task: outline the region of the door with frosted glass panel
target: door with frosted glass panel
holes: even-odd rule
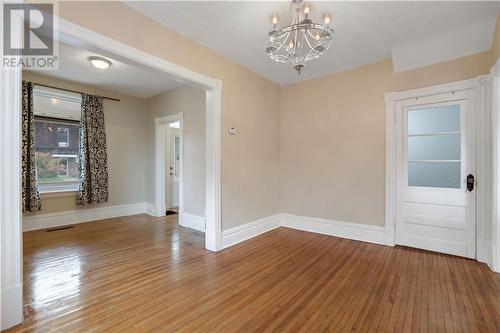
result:
[[[449,94],[406,100],[398,102],[396,117],[397,141],[396,145],[397,173],[396,243],[408,246],[473,258],[475,257],[475,150],[475,123],[472,100],[473,96],[468,90]]]

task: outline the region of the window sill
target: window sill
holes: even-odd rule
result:
[[[58,197],[71,196],[75,196],[78,191],[76,190],[61,190],[57,191],[48,191],[40,192],[40,196],[43,197]]]

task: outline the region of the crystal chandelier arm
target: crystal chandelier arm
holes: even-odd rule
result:
[[[290,35],[292,32],[293,31],[288,31],[284,37],[282,38],[284,42],[285,44],[286,42],[290,36]]]
[[[276,39],[275,42],[280,45],[279,46],[277,49],[278,50],[282,48],[280,47],[283,47],[289,52],[288,48],[286,44],[286,43],[292,32],[293,31],[289,31],[285,33],[287,34],[283,36]],[[283,42],[279,41],[282,40],[283,40]]]
[[[294,32],[293,43],[293,49],[294,53],[299,53],[294,51],[298,51],[298,32],[295,28]],[[296,14],[294,20],[292,21],[292,25],[298,24],[300,21],[299,12],[297,9]]]
[[[292,59],[289,57],[285,55],[279,55],[274,58],[277,61],[282,62],[286,62],[293,63],[293,59]]]
[[[314,49],[316,48],[311,48],[307,53],[304,58],[305,59],[307,60],[305,61],[309,60],[309,57],[312,52],[318,52]]]
[[[291,49],[290,51],[290,48],[282,42],[278,40],[274,41],[280,46],[278,49],[282,47],[285,49],[289,56],[293,58],[293,53]]]
[[[320,52],[316,50],[317,46],[319,46],[329,42],[328,40],[320,40],[319,42],[314,45],[314,47],[309,50],[305,57],[306,61],[312,59],[316,58],[322,55],[328,48],[329,47],[325,47],[325,51],[324,52]],[[316,55],[311,58],[309,58],[309,55],[312,53],[316,53]]]
[[[310,42],[308,36],[312,37],[314,39],[316,38],[313,36],[312,35],[308,29],[306,29],[306,33],[304,34],[304,38],[306,41],[310,49],[313,48],[313,47]]]
[[[298,35],[297,37],[298,33],[296,29],[294,32],[294,38],[293,36],[294,42],[293,40],[294,51],[297,50],[297,45],[298,45],[297,41],[298,39]]]
[[[316,39],[316,37],[311,33],[309,29],[308,28],[307,33],[308,35],[313,38]]]
[[[313,39],[314,40],[312,44],[310,42],[308,38],[306,38],[307,41],[310,48],[310,51],[309,50],[308,55],[311,50],[313,50],[319,45],[320,45],[325,42],[324,40],[320,38],[321,39],[317,39],[311,34],[309,34]]]

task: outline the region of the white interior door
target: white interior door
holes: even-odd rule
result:
[[[475,258],[475,191],[466,184],[475,185],[473,177],[476,173],[475,148],[475,121],[473,100],[474,96],[471,91],[459,92],[400,101],[396,105],[396,157],[397,161],[396,216],[396,244],[403,245],[456,255]]]
[[[180,130],[176,128],[169,127],[167,133],[167,143],[166,147],[167,151],[166,154],[167,158],[166,169],[166,200],[167,208],[175,208],[179,207],[179,203],[180,165]]]

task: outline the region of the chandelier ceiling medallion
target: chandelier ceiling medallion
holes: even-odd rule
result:
[[[330,17],[327,13],[324,16],[324,24],[313,22],[309,17],[310,8],[307,4],[303,4],[301,0],[290,0],[293,9],[295,13],[290,25],[277,29],[278,19],[276,14],[272,15],[273,30],[269,32],[269,37],[265,48],[267,53],[270,58],[278,62],[291,63],[295,69],[300,74],[305,67],[306,62],[318,58],[327,52],[332,44],[334,31],[329,27]]]

